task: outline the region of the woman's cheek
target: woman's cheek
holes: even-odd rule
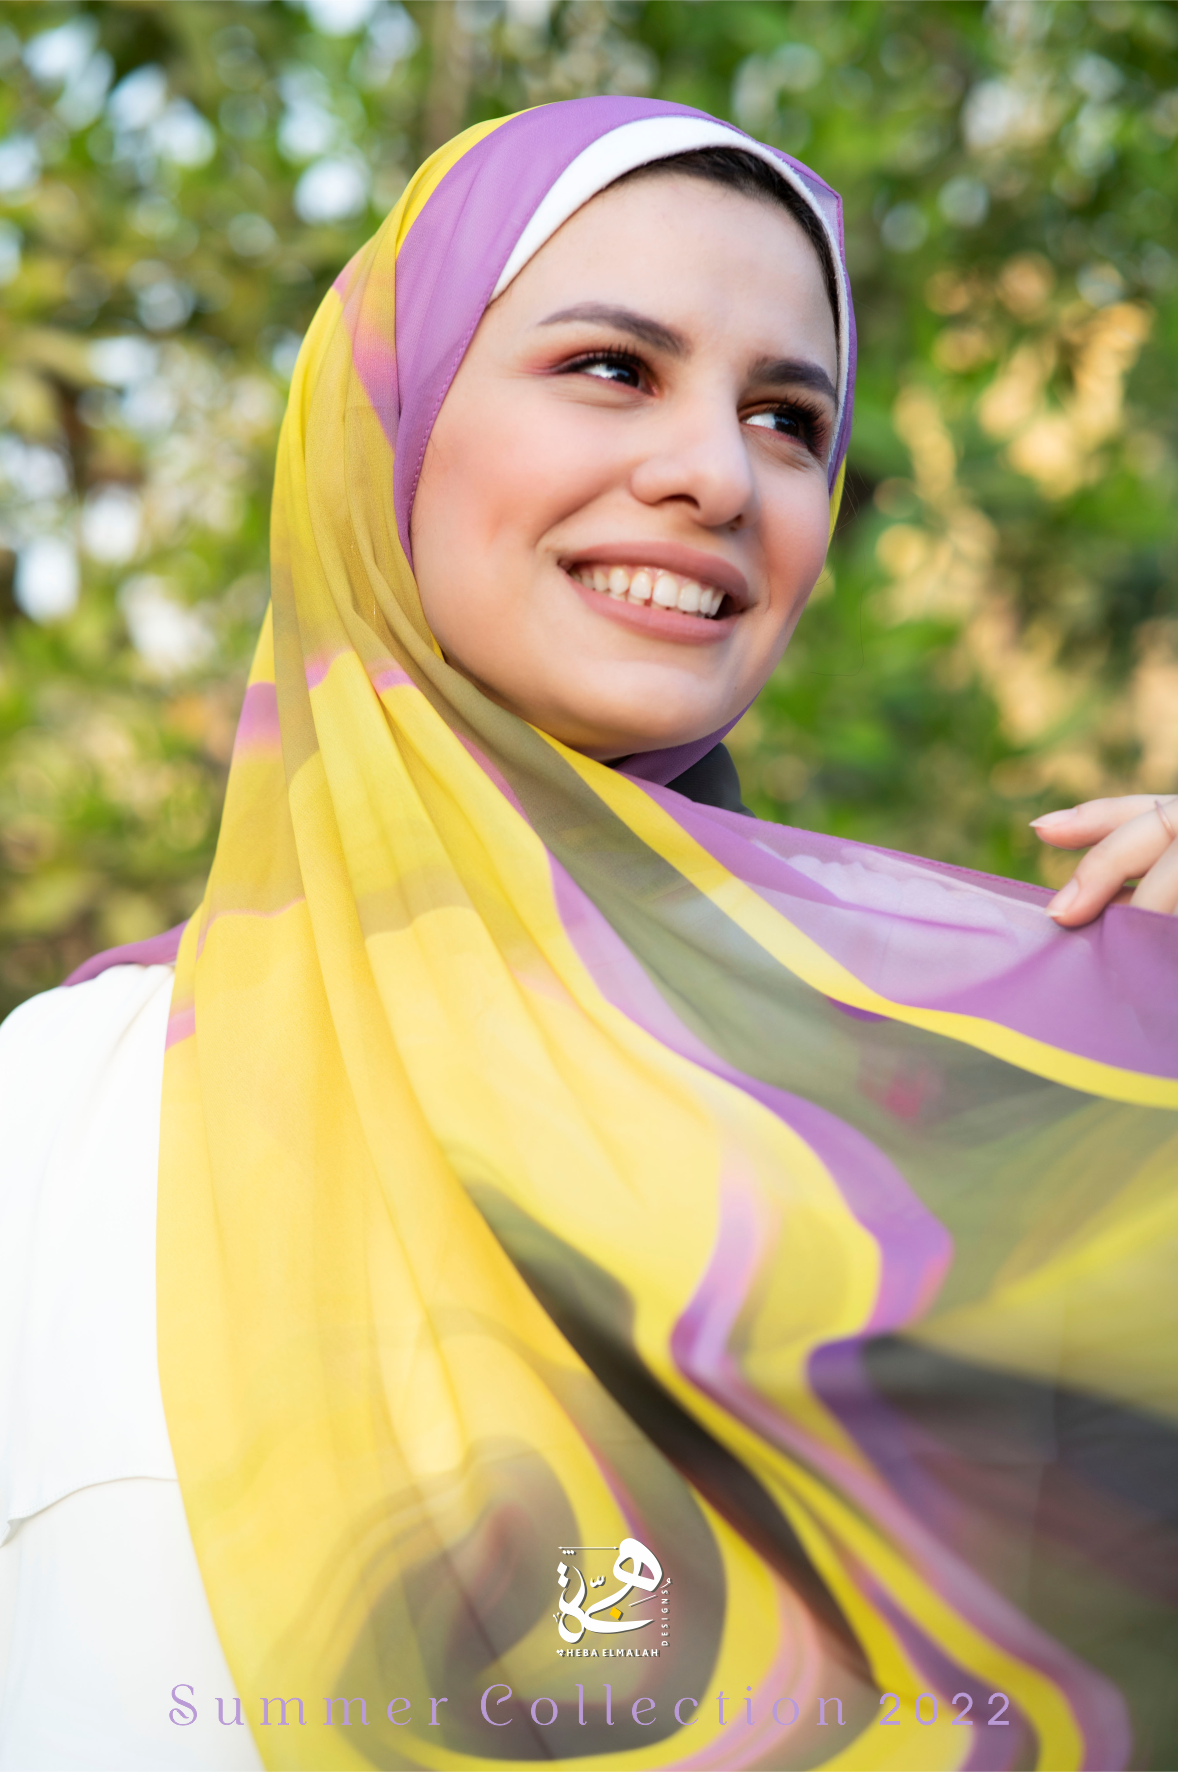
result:
[[[782,615],[786,617],[806,601],[823,569],[828,551],[830,518],[829,497],[823,480],[820,487],[808,486],[804,497],[790,501],[790,506],[779,514],[767,539],[767,565],[775,602],[780,598]]]
[[[517,422],[504,427],[502,434],[502,470],[507,500],[517,517],[526,517],[532,534],[538,536],[554,523],[576,514],[604,490],[626,481],[626,453],[616,414],[549,397],[537,400],[531,411],[521,411]]]

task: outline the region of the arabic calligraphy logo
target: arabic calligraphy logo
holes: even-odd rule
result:
[[[555,1614],[561,1638],[568,1644],[579,1644],[586,1632],[609,1636],[638,1631],[653,1623],[659,1614],[658,1609],[641,1616],[626,1618],[626,1612],[651,1602],[664,1580],[662,1565],[652,1551],[635,1538],[627,1537],[618,1545],[611,1575],[620,1587],[586,1605],[590,1591],[605,1586],[607,1577],[603,1574],[587,1579],[581,1568],[562,1561],[557,1564],[559,1615]],[[566,1548],[561,1555],[572,1557],[581,1552],[616,1548],[583,1546]],[[629,1598],[638,1589],[638,1599]]]

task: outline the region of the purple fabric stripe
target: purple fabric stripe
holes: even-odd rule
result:
[[[253,684],[246,691],[235,737],[234,750],[236,754],[248,748],[281,749],[281,734],[275,683],[262,681]]]
[[[1068,1052],[1151,1076],[1178,1078],[1178,920],[1116,905],[1083,930],[1062,930],[1042,913],[1050,894],[1042,889],[833,837],[767,824],[693,803],[661,786],[646,786],[697,843],[864,983],[892,1001],[979,1017]]]
[[[738,1723],[739,1734],[711,1740],[694,1755],[674,1758],[675,1772],[736,1772],[771,1764],[768,1754],[774,1749],[781,1754],[796,1719],[791,1709],[775,1723],[773,1705],[786,1706],[792,1698],[800,1715],[809,1713],[821,1690],[820,1682],[825,1666],[823,1648],[810,1616],[798,1607],[790,1588],[778,1577],[774,1578],[778,1594],[777,1648],[775,1658],[762,1675],[752,1696],[754,1724]]]
[[[375,690],[379,694],[401,687],[416,687],[413,680],[402,667],[394,663],[378,668],[370,679]]]
[[[743,716],[745,709],[724,726],[706,737],[671,748],[633,755],[618,765],[619,772],[638,780],[667,785],[714,749]]]
[[[332,285],[343,307],[345,322],[351,335],[352,363],[391,447],[395,450],[400,410],[400,385],[395,347],[395,268],[387,264],[390,254],[378,245],[383,229],[353,256]]]
[[[314,689],[324,680],[336,659],[344,655],[343,648],[333,653],[307,658],[304,670],[305,679],[308,689]]]
[[[138,965],[175,964],[183,932],[187,926],[186,920],[170,930],[140,942],[122,945],[96,954],[73,971],[63,982],[66,987],[84,983],[111,968],[122,965]]]

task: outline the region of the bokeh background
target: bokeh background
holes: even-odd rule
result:
[[[420,157],[468,122],[557,98],[600,92],[648,93],[705,107],[806,158],[843,193],[862,346],[848,498],[829,566],[779,673],[732,738],[748,801],[761,815],[1053,884],[1071,864],[1040,850],[1026,824],[1039,811],[1105,792],[1178,790],[1178,6],[1153,0],[556,0],[240,0],[2,6],[0,27],[0,1014],[99,948],[157,933],[194,908],[211,854],[244,674],[267,594],[267,514],[276,434],[298,341],[330,279],[391,205]]]

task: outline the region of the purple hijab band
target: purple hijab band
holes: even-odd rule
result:
[[[783,175],[808,200],[829,234],[845,296],[845,337],[839,340],[840,368],[846,390],[828,472],[832,488],[849,442],[856,354],[854,318],[844,252],[841,204],[837,195],[806,166],[698,110],[652,99],[605,96],[552,103],[517,115],[477,143],[447,173],[413,225],[399,253],[396,266],[396,367],[381,389],[368,389],[395,448],[394,505],[401,543],[411,561],[409,521],[426,445],[435,419],[476,328],[525,229],[560,176],[591,144],[629,124],[662,118],[688,120],[716,127],[781,166]],[[662,784],[672,781],[717,744],[735,722],[693,743],[631,757],[622,766],[627,774]],[[646,159],[663,157],[657,147]],[[682,151],[678,142],[664,151]]]

